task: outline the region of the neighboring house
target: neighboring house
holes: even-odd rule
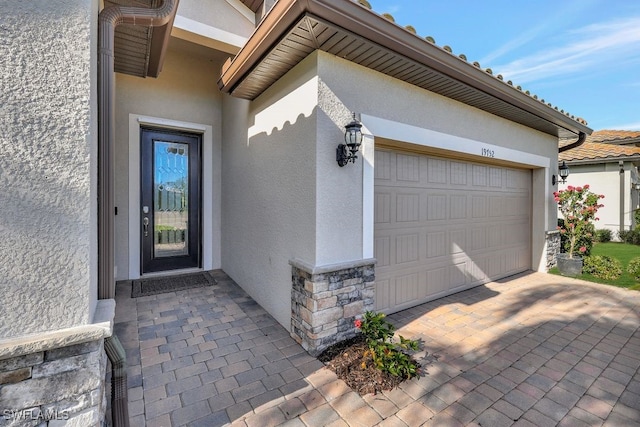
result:
[[[565,162],[570,170],[570,174],[565,184],[560,183],[558,188],[563,189],[569,185],[578,186],[588,184],[595,193],[606,195],[602,201],[603,207],[598,212],[599,221],[595,221],[596,229],[608,229],[612,231],[612,238],[617,239],[619,230],[628,230],[635,227],[634,211],[640,208],[640,178],[638,174],[638,168],[640,164],[640,131],[628,131],[600,130],[587,137],[584,143],[577,147],[562,151],[566,143],[562,141],[560,145],[559,163]]]
[[[77,425],[97,425],[103,416],[105,348],[113,364],[121,363],[122,353],[112,333],[115,281],[188,271],[223,269],[282,324],[312,354],[353,333],[353,319],[367,310],[392,312],[526,270],[545,271],[558,246],[552,176],[557,174],[558,139],[592,133],[586,124],[457,55],[350,0],[280,0],[274,3],[257,0],[180,1],[170,0],[105,0],[102,13],[99,0],[38,1],[6,0],[0,3],[0,133],[4,147],[0,162],[0,258],[4,306],[0,318],[0,405],[13,412],[31,408],[69,410]],[[354,163],[339,167],[335,153],[354,114],[362,123],[363,141]],[[117,5],[147,6],[155,9],[116,8]]]

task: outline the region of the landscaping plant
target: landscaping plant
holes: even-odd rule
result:
[[[355,326],[361,331],[365,338],[368,349],[365,351],[362,369],[366,368],[367,360],[371,360],[377,369],[395,376],[405,378],[411,378],[417,375],[418,364],[405,351],[409,350],[418,351],[418,341],[407,339],[399,335],[400,343],[393,342],[395,327],[384,319],[385,314],[367,311],[362,320],[358,319],[354,322]]]
[[[594,227],[591,221],[600,219],[595,216],[599,208],[605,206],[598,203],[600,199],[604,198],[604,195],[597,195],[589,190],[589,185],[587,184],[581,187],[568,186],[565,190],[561,190],[554,192],[554,198],[564,219],[562,225],[558,227],[561,233],[566,239],[563,249],[572,258],[577,254],[584,254],[588,253],[587,245],[579,245],[580,239],[585,239],[590,242],[593,240]]]
[[[629,263],[627,267],[627,272],[638,282],[640,282],[640,257],[637,257],[632,259]]]
[[[621,275],[623,271],[621,262],[609,256],[593,255],[585,258],[582,272],[593,275],[595,277],[606,280],[617,280]]]
[[[612,231],[609,229],[597,229],[595,233],[595,241],[600,243],[609,242],[611,241],[612,237]]]

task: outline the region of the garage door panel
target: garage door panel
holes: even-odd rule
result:
[[[419,272],[414,272],[414,273],[397,276],[393,287],[391,288],[394,292],[395,302],[396,305],[403,305],[417,300],[419,283]]]
[[[431,184],[447,184],[447,163],[445,160],[433,158],[427,158],[427,182]]]
[[[417,222],[420,218],[420,193],[398,193],[396,197],[396,222]]]
[[[467,230],[463,228],[460,229],[448,231],[449,239],[448,247],[450,255],[463,254],[468,250],[467,239]]]
[[[374,209],[375,221],[374,253],[378,261],[376,269],[376,309],[389,313],[518,272],[530,269],[530,196],[531,172],[502,167],[387,150],[377,150]]]
[[[451,161],[449,162],[450,168],[450,184],[457,186],[466,186],[468,181],[467,177],[468,173],[468,165],[465,163]]]
[[[391,222],[391,203],[392,197],[391,193],[383,192],[377,192],[374,197],[374,221],[378,224]]]
[[[426,258],[430,259],[447,256],[448,255],[447,246],[447,232],[443,231],[438,231],[434,232],[427,232],[425,236]]]
[[[377,261],[377,268],[381,268],[390,265],[391,251],[391,240],[390,236],[376,236],[374,239],[374,256]]]
[[[429,221],[445,220],[448,219],[447,210],[447,195],[443,194],[431,194],[427,196],[426,215],[426,220]]]
[[[418,155],[396,154],[396,177],[397,181],[410,182],[420,182],[420,158]]]
[[[419,261],[419,239],[420,241],[419,233],[412,233],[410,234],[405,234],[396,236],[395,243],[395,250],[396,248],[395,258],[396,264],[404,264]]]

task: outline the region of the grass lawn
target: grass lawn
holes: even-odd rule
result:
[[[629,261],[636,257],[640,257],[640,246],[630,244],[614,242],[609,242],[605,243],[595,243],[591,251],[591,255],[609,256],[620,261],[623,268],[623,274],[616,280],[606,280],[595,277],[589,274],[583,274],[576,277],[576,278],[588,281],[605,284],[636,290],[640,290],[640,283],[636,282],[626,271]],[[560,275],[557,266],[548,271],[550,273]]]

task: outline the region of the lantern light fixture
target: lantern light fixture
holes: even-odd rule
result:
[[[361,129],[362,127],[362,123],[356,119],[355,113],[353,113],[353,120],[345,126],[345,144],[339,144],[336,151],[336,161],[341,168],[350,162],[354,163],[357,158],[357,153],[362,142],[363,137]]]
[[[563,184],[566,183],[566,179],[568,178],[570,172],[569,171],[569,167],[567,166],[565,161],[563,161],[561,166],[559,168],[559,175],[561,180]]]

